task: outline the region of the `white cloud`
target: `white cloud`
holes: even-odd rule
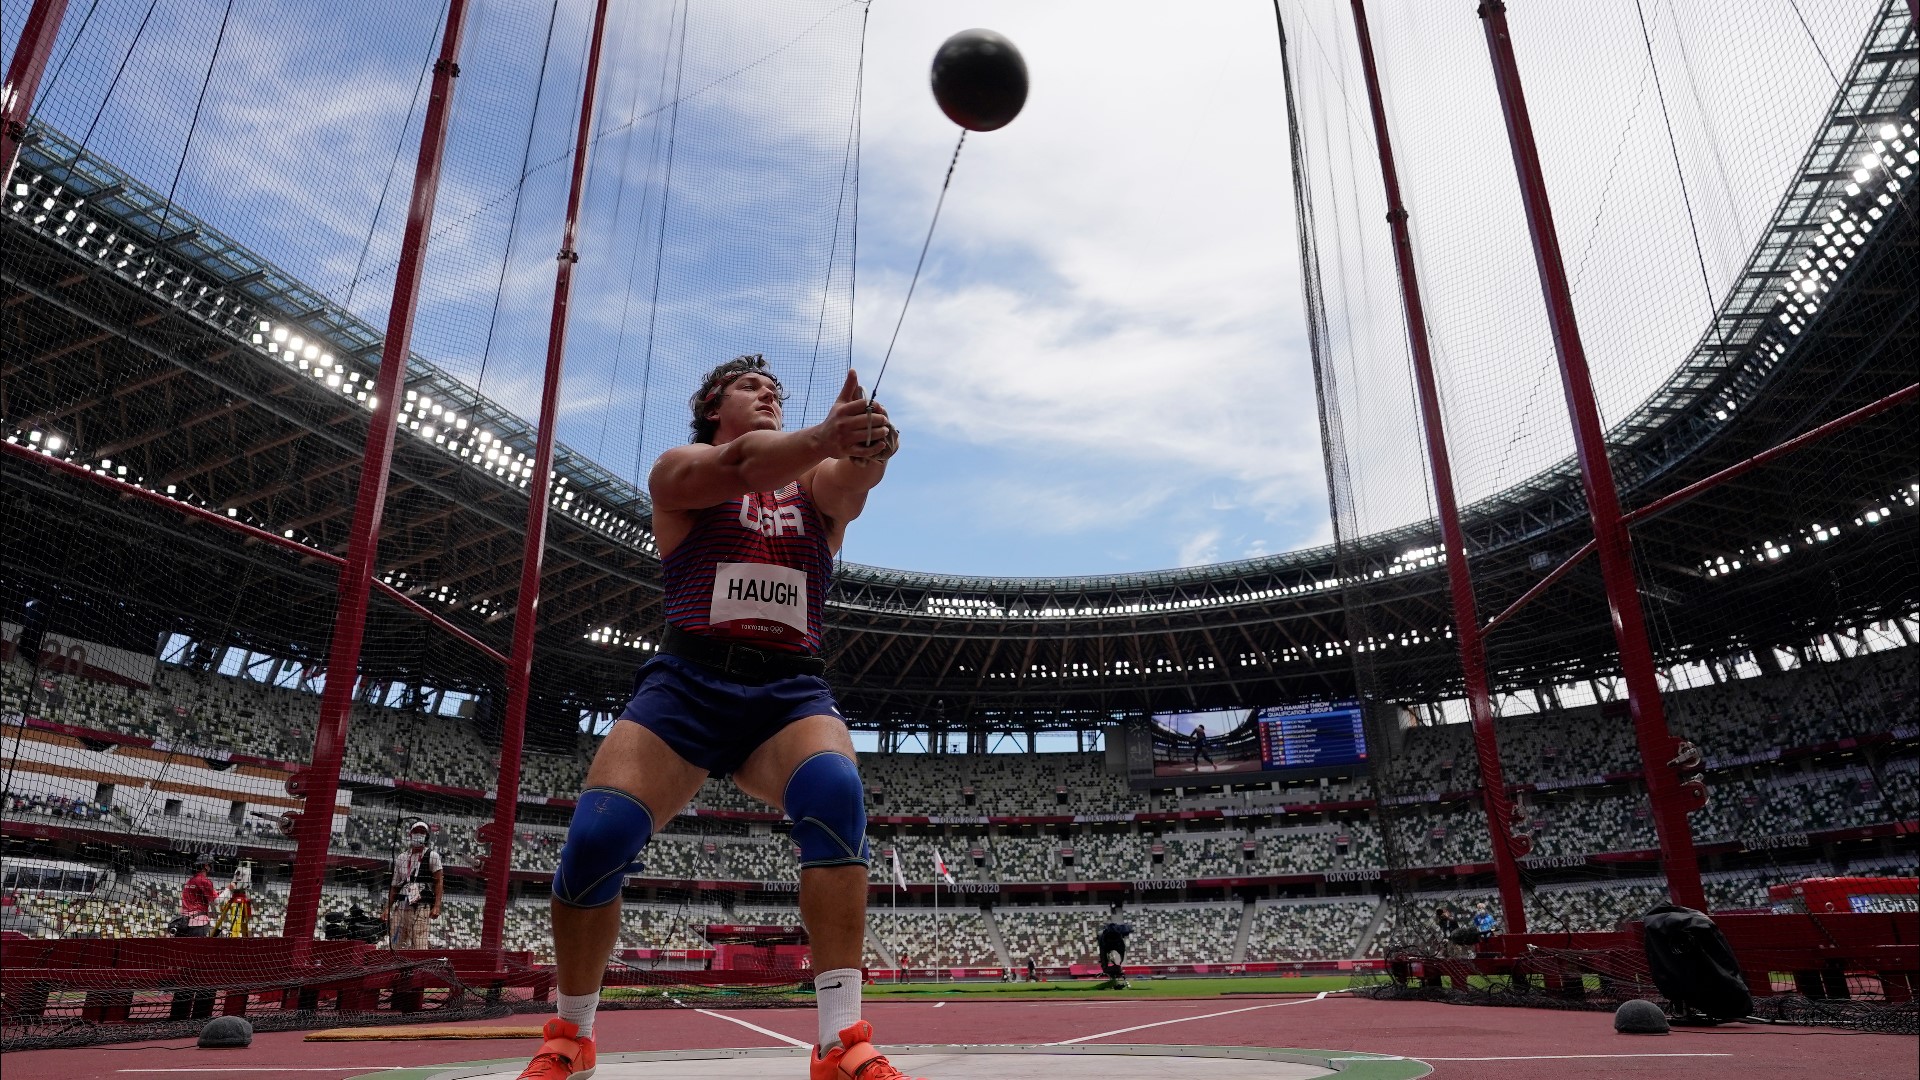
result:
[[[1174,492],[1164,485],[1137,486],[1129,493],[1121,494],[1086,483],[1046,478],[1031,472],[1023,478],[1000,476],[977,479],[970,487],[968,502],[977,518],[1005,530],[1047,535],[1068,535],[1136,528],[1162,507]]]
[[[1044,455],[1055,478],[1125,469],[1136,483],[1157,491],[1152,515],[1134,522],[1147,544],[1133,556],[1190,562],[1227,532],[1207,521],[1243,513],[1276,520],[1325,515],[1310,363],[1302,335],[1283,124],[1275,122],[1281,91],[1271,10],[1208,4],[1168,21],[1141,5],[964,4],[876,6],[869,35],[863,169],[863,257],[855,354],[869,383],[890,335],[956,130],[938,114],[926,85],[926,64],[945,35],[972,24],[993,27],[1020,45],[1033,78],[1028,107],[1007,129],[969,136],[881,393],[902,420],[981,447]],[[995,490],[1034,483],[1013,457]]]
[[[1187,539],[1181,546],[1177,557],[1179,566],[1194,566],[1218,561],[1220,549],[1219,545],[1220,529],[1209,529]]]
[[[619,473],[682,437],[690,374],[736,351],[767,351],[788,374],[837,365],[848,347],[870,383],[890,335],[956,133],[930,100],[928,66],[939,41],[964,26],[993,26],[1022,47],[1033,78],[1027,111],[1003,131],[970,136],[882,392],[905,427],[968,453],[968,475],[940,478],[978,511],[978,573],[1075,564],[1103,572],[1288,549],[1329,539],[1312,373],[1304,339],[1277,35],[1266,3],[1155,5],[1129,0],[979,0],[861,5],[824,0],[763,10],[694,5],[659,303],[650,289],[666,116],[625,117],[658,105],[674,5],[617,7],[573,316],[561,437],[590,452],[607,429],[604,464]],[[1477,20],[1470,7],[1401,3],[1372,12],[1437,344],[1460,485],[1468,498],[1513,482],[1566,453],[1566,426]],[[340,31],[356,16],[283,0],[240,6],[181,187],[182,205],[324,289],[345,291],[414,91],[433,15],[410,10],[378,36]],[[1657,384],[1698,336],[1707,306],[1630,6],[1572,6],[1510,13],[1604,408],[1616,420]],[[1401,318],[1345,0],[1287,0],[1297,44],[1343,410],[1364,526],[1384,527],[1427,515],[1419,433],[1407,391]],[[1837,0],[1808,9],[1812,40],[1788,10],[1647,4],[1713,287],[1737,273],[1833,88],[1811,42],[1842,63],[1873,0]],[[546,11],[487,4],[470,33],[415,348],[478,382]],[[563,2],[512,264],[508,267],[482,389],[525,417],[535,412],[587,3]],[[168,9],[90,146],[163,190],[178,155],[211,28],[208,12]],[[860,19],[865,15],[857,308],[845,311],[846,281],[825,281]],[[76,134],[85,126],[134,23],[102,19],[42,113]],[[381,321],[413,158],[406,142],[354,309]],[[880,492],[860,527],[894,564],[917,568],[921,501]]]

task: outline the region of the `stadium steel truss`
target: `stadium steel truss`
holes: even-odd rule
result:
[[[33,130],[0,210],[0,434],[7,440],[0,515],[44,524],[43,543],[0,553],[8,604],[84,559],[100,591],[78,602],[120,612],[133,640],[167,630],[321,665],[334,563],[344,552],[382,333],[175,206],[162,215],[162,197],[52,129]],[[1091,727],[1151,710],[1247,705],[1352,694],[1351,652],[1363,648],[1409,703],[1458,696],[1434,672],[1454,671],[1446,582],[1431,522],[1373,536],[1337,561],[1331,546],[1183,570],[1090,577],[992,579],[842,565],[828,609],[830,672],[857,727],[967,732],[982,750],[988,731]],[[1625,505],[1636,508],[1914,382],[1916,53],[1912,23],[1891,4],[1870,33],[1769,224],[1713,321],[1662,388],[1611,430],[1610,445]],[[1803,640],[1914,610],[1920,598],[1912,405],[1860,423],[1637,524],[1636,552],[1667,584],[1642,590],[1670,663]],[[368,622],[366,674],[472,689],[497,687],[501,669],[473,641],[505,653],[519,568],[533,432],[527,423],[417,356],[410,364],[379,565],[383,582],[471,637],[421,636],[417,614],[377,601]],[[661,629],[659,573],[646,494],[565,446],[558,450],[536,677],[536,723],[559,724],[570,710],[617,708]],[[1462,512],[1484,611],[1498,611],[1526,593],[1591,535],[1571,459]],[[1590,562],[1566,573],[1500,628],[1530,642],[1524,661],[1496,662],[1495,689],[1521,691],[1608,672],[1613,651],[1599,575]],[[1372,577],[1374,641],[1349,640],[1338,565]],[[204,526],[158,503],[166,495],[261,530],[253,535]],[[1864,185],[1854,174],[1890,125],[1901,143]],[[260,541],[265,534],[303,544],[316,558],[290,558]],[[1772,543],[1792,544],[1792,558],[1768,560]],[[1826,250],[1825,273],[1801,267]]]

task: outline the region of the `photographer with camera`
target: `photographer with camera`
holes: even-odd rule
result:
[[[391,930],[390,947],[395,950],[429,949],[431,921],[440,917],[444,887],[444,870],[441,856],[428,845],[430,827],[425,821],[416,821],[409,827],[407,848],[395,856],[387,903]]]

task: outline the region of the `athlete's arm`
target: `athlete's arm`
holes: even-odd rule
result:
[[[897,452],[899,445],[898,431],[891,424],[884,406],[876,402],[862,401],[860,388],[850,373],[848,382],[835,406],[836,410],[848,405],[858,406],[873,435],[862,432],[862,437],[874,440],[859,444],[859,453],[821,462],[802,477],[801,482],[829,526],[829,544],[836,552],[842,544],[845,527],[863,511],[868,493],[884,479],[888,460]]]
[[[666,451],[656,463],[648,481],[656,512],[697,511],[749,492],[774,491],[798,479],[827,459],[870,457],[888,452],[885,443],[867,444],[868,435],[876,425],[868,413],[854,372],[849,371],[843,392],[821,424],[791,432],[750,431],[721,445],[690,444]]]

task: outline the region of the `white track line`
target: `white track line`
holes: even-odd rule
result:
[[[694,1012],[730,1022],[792,1046],[813,1049],[813,1044],[729,1015],[705,1009],[693,1009]]]
[[[1127,1033],[1174,1024],[1287,1006],[1305,1004],[1323,1000],[1328,996],[1327,992],[1321,992],[1312,998],[1271,1003],[1218,1012],[1178,1018],[1133,1026],[1046,1044],[1056,1046],[1076,1044]]]
[[[1407,1055],[1411,1059],[1428,1062],[1538,1061],[1547,1060],[1671,1058],[1729,1057],[1734,1055],[1727,1053],[1648,1053],[1644,1054],[1587,1054],[1474,1057],[1435,1057],[1424,1055]]]
[[[172,1073],[188,1074],[237,1073],[259,1074],[266,1073],[366,1073],[424,1067],[420,1066],[398,1066],[344,1065],[333,1067],[297,1067],[275,1066],[225,1067],[210,1066],[163,1068],[138,1068],[118,1069],[119,1073],[143,1074]]]

